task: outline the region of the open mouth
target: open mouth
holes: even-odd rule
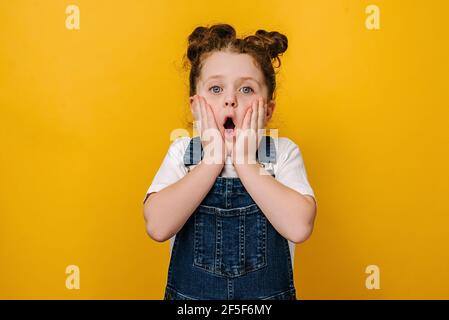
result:
[[[227,117],[223,126],[224,126],[225,131],[225,135],[231,136],[235,135],[234,134],[235,125],[232,118],[231,117]]]

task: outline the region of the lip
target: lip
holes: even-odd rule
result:
[[[236,123],[234,115],[230,114],[228,116],[227,114],[224,118],[222,125],[224,128],[224,125],[229,117],[230,118],[231,118],[235,126],[235,122]]]
[[[225,138],[231,138],[235,136],[235,132],[236,124],[235,117],[231,114],[225,116],[222,125],[223,131]],[[231,118],[234,124],[234,129],[226,129],[224,126],[228,118]]]

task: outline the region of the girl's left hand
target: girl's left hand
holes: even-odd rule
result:
[[[237,127],[235,139],[233,144],[232,159],[234,165],[247,164],[252,164],[257,163],[256,155],[256,151],[259,145],[261,139],[264,133],[267,106],[265,101],[262,97],[258,97],[251,104],[250,108],[248,108],[243,120],[242,127]]]

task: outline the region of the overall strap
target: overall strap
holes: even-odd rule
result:
[[[258,162],[266,164],[271,163],[276,163],[276,148],[274,139],[270,136],[262,136],[258,149],[256,151],[256,158]],[[190,139],[189,145],[187,147],[184,154],[184,165],[189,166],[198,164],[204,156],[204,151],[201,143],[200,136],[195,137]]]
[[[262,136],[258,149],[256,151],[256,159],[261,163],[276,163],[276,148],[274,139],[270,136]]]
[[[197,136],[195,137],[190,139],[189,145],[187,147],[184,154],[184,165],[187,166],[194,165],[198,164],[203,157],[204,153],[200,138],[201,137]]]

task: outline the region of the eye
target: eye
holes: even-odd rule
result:
[[[250,87],[248,86],[244,86],[246,87],[242,87],[242,89],[248,89],[251,91],[245,90],[247,91],[242,93],[251,93],[255,91]]]
[[[219,91],[217,91],[213,89],[217,88],[221,90],[221,88],[219,86],[215,85],[209,88],[209,90],[210,92],[212,88],[212,92],[217,94],[221,92]]]

